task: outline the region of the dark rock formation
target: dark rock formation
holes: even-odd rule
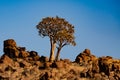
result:
[[[43,56],[40,57],[36,51],[26,51],[26,48],[24,47],[18,47],[16,43],[13,39],[9,39],[4,41],[4,50],[3,48],[4,53],[1,57],[0,60],[0,80],[120,80],[120,60],[118,59],[114,59],[111,57],[110,56],[100,57],[99,58],[93,55],[89,49],[86,49],[81,53],[77,56],[74,62],[72,62],[68,59],[64,59],[59,61],[49,62],[49,60],[47,57]]]
[[[118,76],[120,73],[120,60],[116,59],[111,58],[113,57],[108,56],[100,57],[98,58],[91,54],[90,51],[91,50],[85,49],[85,51],[84,51],[77,56],[75,60],[75,62],[79,64],[81,66],[83,66],[87,68],[83,70],[80,75],[82,76],[80,77],[85,77],[94,78],[96,80],[97,78],[97,77],[101,80],[104,78],[106,80],[106,79],[113,80],[119,80],[120,78],[120,76]]]
[[[16,42],[12,39],[7,39],[9,40],[5,40],[4,43],[4,53],[10,57],[13,58],[18,57],[19,53],[17,49],[17,47]]]

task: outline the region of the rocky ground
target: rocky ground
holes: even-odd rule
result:
[[[1,56],[0,61],[0,80],[120,80],[120,60],[118,59],[113,59],[113,58],[109,56],[99,57],[92,55],[89,49],[86,49],[76,57],[75,61],[73,62],[68,59],[61,60],[54,62],[49,62],[47,57],[43,56],[39,56],[37,52],[33,51],[26,51],[25,47],[18,47],[13,39],[9,39],[4,41],[4,54]]]

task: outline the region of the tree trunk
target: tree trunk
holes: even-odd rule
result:
[[[60,56],[60,52],[62,47],[58,48],[56,56],[55,61],[58,61]]]
[[[52,62],[53,62],[55,58],[54,57],[54,52],[56,47],[56,43],[53,43],[51,40],[51,45],[50,56],[49,61]]]

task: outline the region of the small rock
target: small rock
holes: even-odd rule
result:
[[[87,55],[91,55],[91,53],[89,49],[85,49],[83,52],[83,53],[87,53]]]

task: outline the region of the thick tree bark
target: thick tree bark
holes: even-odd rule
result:
[[[55,58],[54,55],[55,50],[56,46],[56,43],[53,43],[51,40],[51,45],[50,56],[49,61],[52,62],[53,62]]]
[[[60,52],[62,47],[58,48],[56,56],[55,61],[58,61],[60,56]]]

